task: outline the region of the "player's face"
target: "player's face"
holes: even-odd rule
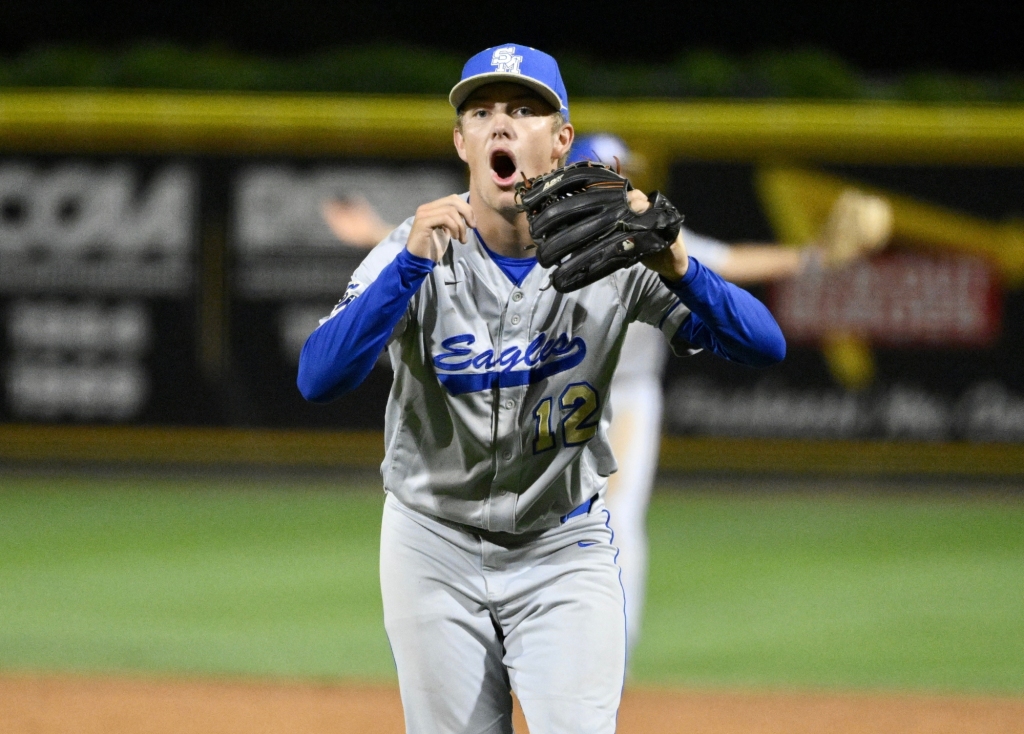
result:
[[[462,106],[462,128],[454,132],[455,144],[460,156],[469,165],[471,194],[496,210],[511,211],[515,209],[514,188],[516,182],[548,172],[557,167],[559,159],[570,149],[574,129],[567,123],[556,126],[556,110],[530,90],[517,84],[495,83],[479,88]]]

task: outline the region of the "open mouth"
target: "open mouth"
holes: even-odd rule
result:
[[[509,152],[501,150],[497,150],[491,153],[491,166],[496,182],[500,185],[505,186],[513,184],[515,180],[516,168],[516,163]]]

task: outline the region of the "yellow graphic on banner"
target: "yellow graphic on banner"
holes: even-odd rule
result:
[[[1016,221],[997,223],[829,174],[793,166],[763,166],[757,170],[756,185],[762,204],[780,242],[800,246],[813,241],[825,222],[832,205],[842,192],[851,187],[886,198],[893,207],[893,238],[902,247],[921,251],[961,253],[985,258],[995,266],[1008,287],[1024,286],[1024,222]],[[850,333],[835,332],[822,342],[822,351],[833,377],[847,389],[859,390],[870,386],[876,371],[870,343],[864,337]]]
[[[886,198],[892,204],[894,216],[893,238],[903,247],[932,252],[952,251],[984,257],[996,266],[1009,287],[1024,285],[1024,222],[1014,221],[995,223],[970,215],[825,173],[796,167],[766,166],[757,171],[756,183],[762,204],[779,240],[789,244],[802,245],[813,240],[824,222],[833,203],[842,190],[852,187]]]

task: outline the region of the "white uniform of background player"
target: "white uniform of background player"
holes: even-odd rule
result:
[[[610,400],[613,418],[608,433],[619,468],[610,478],[605,500],[614,522],[627,604],[628,641],[631,648],[640,638],[646,587],[648,543],[646,517],[657,466],[663,411],[662,377],[667,357],[666,347],[655,331],[638,322],[629,328],[612,385]],[[807,268],[840,267],[857,257],[862,257],[885,245],[892,227],[891,207],[883,200],[848,190],[844,196],[855,196],[871,216],[867,221],[858,220],[859,247],[838,257],[835,251],[819,242],[796,247],[759,243],[726,244],[684,229],[688,254],[729,281],[744,284],[769,281],[798,275]],[[622,140],[610,134],[595,134],[577,138],[568,161],[592,160],[622,167],[629,176],[633,158]],[[834,248],[840,244],[827,225],[820,236]]]
[[[620,553],[619,560],[625,592],[629,644],[632,648],[639,639],[642,626],[648,563],[648,539],[646,529],[646,517],[658,464],[664,404],[662,381],[668,353],[665,341],[656,330],[642,323],[630,324],[613,379],[610,398],[613,418],[607,430],[618,465],[618,471],[610,476],[605,500],[612,518]],[[619,138],[605,133],[580,137],[575,143],[568,161],[592,160],[614,165],[618,162],[628,171],[631,157],[629,150]],[[716,272],[720,272],[730,256],[730,247],[724,243],[683,229],[688,254]]]
[[[664,339],[655,328],[635,322],[628,329],[611,387],[610,402],[613,418],[607,430],[619,470],[610,476],[605,501],[611,515],[620,553],[619,561],[625,593],[629,644],[632,649],[640,637],[645,599],[648,558],[648,539],[646,529],[646,517],[658,464],[664,404],[662,381],[668,353]],[[714,270],[724,262],[729,247],[717,241],[697,236],[687,230],[685,234],[688,254]]]
[[[427,203],[364,259],[337,308],[309,338],[300,357],[298,385],[306,398],[323,403],[361,383],[386,345],[395,376],[386,412],[383,480],[387,495],[382,522],[380,570],[385,626],[393,649],[408,732],[510,732],[512,688],[534,732],[613,732],[625,668],[625,611],[613,536],[602,498],[615,463],[602,421],[617,357],[629,323],[639,320],[657,327],[683,353],[700,346],[739,362],[763,367],[783,359],[785,340],[767,310],[749,294],[722,281],[686,255],[682,237],[660,254],[569,294],[558,293],[532,255],[528,226],[512,195],[515,182],[554,169],[571,144],[567,97],[554,59],[536,50],[510,44],[489,49],[470,59],[449,99],[463,113],[455,132],[455,145],[470,170],[470,193]],[[643,194],[632,192],[631,205],[645,207]]]

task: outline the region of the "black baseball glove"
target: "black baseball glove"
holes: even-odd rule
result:
[[[633,265],[645,257],[670,247],[678,235],[683,217],[662,194],[653,191],[649,196],[650,208],[640,215],[630,208],[626,194],[632,187],[627,179],[607,166],[582,161],[517,184],[516,197],[529,222],[531,236],[536,244],[538,261],[544,267],[556,266],[551,280],[556,290],[565,293],[577,290],[618,270]]]

